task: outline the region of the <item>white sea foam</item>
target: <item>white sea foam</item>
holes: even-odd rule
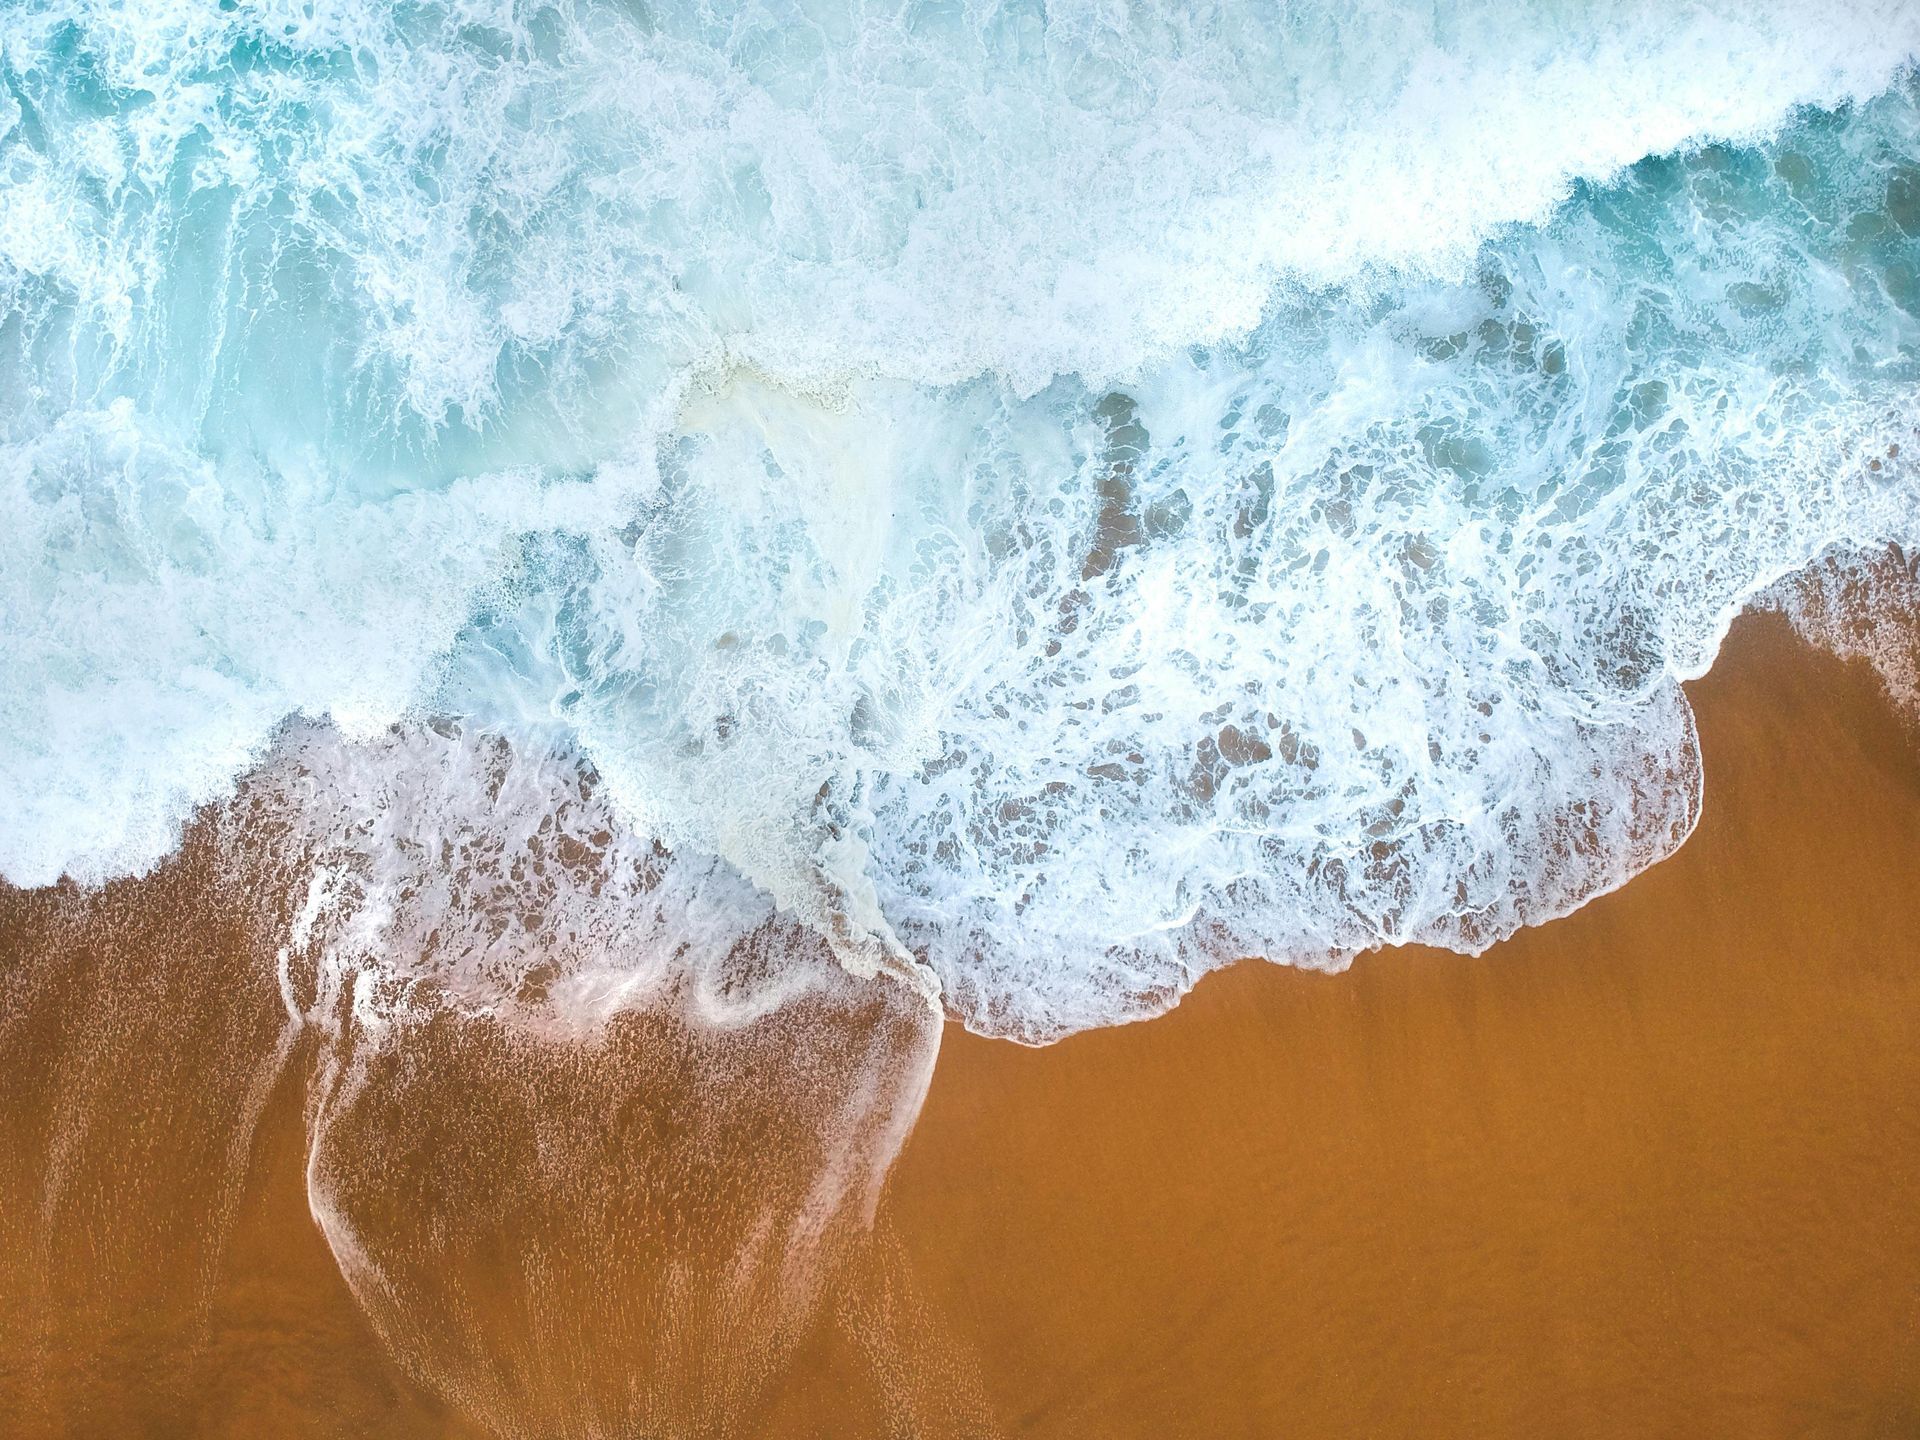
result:
[[[1894,545],[1884,550],[1864,551],[1843,547],[1821,557],[1814,565],[1787,578],[1755,600],[1756,606],[1780,611],[1805,639],[1846,659],[1864,661],[1876,674],[1889,698],[1911,721],[1920,722],[1920,553]]]
[[[1920,297],[1920,129],[1911,77],[1920,13],[1907,4],[1117,8],[1095,5],[742,6],[39,3],[0,16],[0,873],[19,884],[137,870],[167,852],[184,817],[285,738],[265,774],[331,799],[298,807],[315,923],[369,955],[425,957],[395,981],[512,998],[555,944],[579,1006],[670,983],[648,958],[800,923],[856,971],[909,977],[978,1028],[1034,1040],[1164,1009],[1209,965],[1251,951],[1313,964],[1408,939],[1474,949],[1617,884],[1685,839],[1701,799],[1681,681],[1705,669],[1737,608],[1832,545],[1913,544]]]
[[[354,741],[329,724],[298,722],[284,728],[268,757],[217,816],[228,847],[260,882],[300,896],[281,961],[284,998],[295,1019],[325,1019],[349,986],[358,986],[354,1019],[372,1030],[449,1003],[470,1014],[539,1017],[568,1028],[590,1027],[622,1010],[668,1004],[710,1026],[732,1028],[763,1019],[838,973],[821,938],[778,914],[769,900],[717,861],[674,856],[621,823],[598,780],[577,758],[441,725],[406,724],[378,737]]]

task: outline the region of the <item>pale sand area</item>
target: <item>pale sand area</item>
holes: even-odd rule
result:
[[[1032,1051],[947,1030],[924,1111],[889,1180],[873,1232],[822,1239],[819,1281],[781,1313],[752,1282],[726,1292],[756,1215],[788,1216],[819,1161],[805,1132],[823,1093],[913,1045],[898,1013],[813,1017],[826,1039],[789,1065],[800,1099],[757,1081],[757,1108],[697,1092],[726,1067],[688,1040],[642,1024],[592,1052],[540,1055],[483,1033],[439,1033],[389,1072],[335,1139],[360,1168],[342,1188],[393,1282],[385,1322],[406,1364],[385,1353],[308,1214],[305,1181],[311,1043],[271,1065],[285,1013],[233,897],[217,904],[205,854],[99,902],[78,929],[30,896],[0,900],[0,1433],[8,1435],[475,1435],[434,1385],[455,1381],[507,1433],[564,1434],[636,1413],[669,1434],[1162,1436],[1917,1436],[1920,1430],[1920,747],[1867,668],[1808,650],[1775,617],[1743,620],[1696,698],[1708,775],[1705,819],[1680,855],[1574,915],[1473,958],[1410,950],[1370,956],[1335,978],[1249,963],[1208,979],[1170,1016]]]

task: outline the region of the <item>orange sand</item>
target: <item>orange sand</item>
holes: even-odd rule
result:
[[[43,896],[0,899],[0,1435],[474,1436],[462,1405],[505,1433],[550,1435],[639,1415],[663,1434],[1170,1436],[1917,1436],[1920,1424],[1920,749],[1865,669],[1808,651],[1776,619],[1743,620],[1714,674],[1694,688],[1708,773],[1705,819],[1679,856],[1577,914],[1472,960],[1414,950],[1372,956],[1337,978],[1248,963],[1208,980],[1169,1017],[1032,1051],[948,1030],[927,1103],[868,1236],[849,1239],[787,1314],[758,1280],[722,1292],[753,1203],[785,1216],[809,1112],[767,1089],[760,1120],[694,1093],[699,1055],[641,1025],[599,1047],[541,1060],[485,1034],[445,1037],[393,1072],[335,1140],[363,1164],[342,1191],[395,1286],[379,1340],[305,1207],[310,1041],[275,1059],[285,1014],[202,850],[71,915]],[[493,1355],[502,1384],[474,1388]]]

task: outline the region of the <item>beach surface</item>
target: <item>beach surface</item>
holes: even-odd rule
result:
[[[0,1424],[7,1436],[642,1434],[1166,1436],[1914,1436],[1920,1419],[1920,737],[1865,664],[1813,651],[1775,615],[1741,619],[1712,674],[1692,686],[1707,774],[1704,818],[1682,851],[1617,892],[1473,959],[1414,948],[1366,956],[1337,976],[1248,962],[1208,978],[1168,1016],[1031,1050],[946,1028],[926,1100],[871,1221],[816,1237],[814,1273],[769,1291],[759,1214],[797,1215],[823,1162],[804,1142],[812,1104],[912,1046],[863,1040],[858,1015],[804,1062],[806,1104],[762,1080],[758,1109],[690,1093],[727,1068],[680,1038],[647,1029],[537,1059],[496,1034],[441,1034],[337,1120],[329,1142],[361,1255],[354,1288],[312,1213],[316,1057],[287,1015],[244,903],[204,845],[85,903],[17,892],[0,899]]]
[[[1920,1433],[1920,768],[1920,749],[1864,665],[1845,665],[1802,646],[1776,618],[1742,620],[1714,672],[1693,687],[1708,777],[1701,825],[1678,855],[1576,913],[1472,958],[1412,949],[1364,957],[1339,977],[1249,963],[1207,980],[1170,1017],[1029,1053],[950,1034],[926,1111],[893,1180],[890,1214],[934,1303],[971,1345],[1010,1429],[1046,1435],[1547,1435],[1904,1436]]]

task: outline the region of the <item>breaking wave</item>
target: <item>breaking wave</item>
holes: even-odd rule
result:
[[[1685,840],[1703,798],[1684,680],[1704,672],[1737,611],[1816,559],[1920,542],[1920,11],[1905,3],[1144,7],[1073,3],[680,6],[625,3],[25,0],[0,13],[0,869],[15,884],[99,880],[154,864],[195,808],[241,791],[231,813],[286,840],[281,880],[302,895],[284,982],[299,1010],[297,951],[317,933],[389,968],[390,985],[590,1013],[677,985],[717,1023],[763,1014],[819,975],[781,957],[829,949],[849,971],[900,977],[979,1030],[1034,1041],[1164,1010],[1209,967],[1248,953],[1318,965],[1405,940],[1474,950],[1617,885]]]

